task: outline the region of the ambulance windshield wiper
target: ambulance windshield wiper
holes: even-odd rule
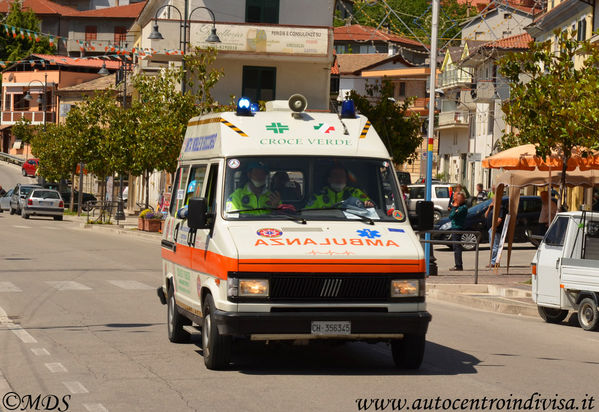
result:
[[[362,215],[353,211],[347,207],[343,206],[331,206],[333,207],[311,208],[304,208],[299,210],[300,212],[307,211],[311,211],[334,210],[340,210],[351,214],[358,217],[363,221],[366,222],[371,225],[374,225],[374,221],[370,218]]]
[[[294,216],[294,215],[286,212],[282,209],[269,207],[261,207],[263,208],[258,208],[242,209],[230,211],[226,211],[226,213],[238,213],[256,211],[275,211],[286,217],[291,220],[298,222],[302,224],[307,224],[306,220],[302,217],[298,216]]]

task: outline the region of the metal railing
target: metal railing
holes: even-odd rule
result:
[[[0,152],[0,160],[20,166],[24,165],[25,159],[15,156],[2,152]]]
[[[476,241],[474,242],[469,240],[459,241],[450,240],[430,239],[431,240],[420,239],[421,243],[436,244],[443,245],[466,244],[470,245],[475,244],[475,259],[474,280],[474,284],[478,284],[478,274],[479,252],[479,247],[481,235],[481,231],[463,230],[429,230],[418,232],[423,234],[428,233],[432,235],[439,234],[445,235],[452,234],[457,234],[462,235],[466,234],[471,235],[469,234],[475,235]]]

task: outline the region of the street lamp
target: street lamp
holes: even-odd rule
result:
[[[104,61],[103,63],[100,70],[99,69],[98,74],[102,75],[103,76],[110,74],[110,73],[107,69],[106,64]]]
[[[32,83],[37,82],[44,88],[40,97],[38,97],[37,102],[42,104],[43,116],[43,127],[46,131],[47,111],[47,103],[46,99],[47,85],[47,72],[44,75],[44,80],[43,84],[40,80],[33,80],[28,83],[27,88],[28,89],[24,99],[29,102],[33,100],[33,98],[30,92],[30,87]]]
[[[166,8],[174,8],[180,16],[179,23],[180,21],[180,49],[185,53],[188,41],[187,36],[187,29],[190,28],[190,20],[194,12],[199,9],[204,9],[208,11],[212,20],[212,26],[210,35],[204,40],[208,43],[220,43],[221,41],[217,34],[215,16],[213,12],[210,8],[202,6],[195,7],[188,15],[189,0],[185,0],[183,13],[175,6],[167,4],[159,8],[156,12],[155,17],[155,21],[152,27],[152,31],[148,37],[151,40],[160,40],[165,39],[159,31],[158,18],[160,11]],[[183,73],[183,77],[181,85],[182,93],[185,93],[185,60],[183,59],[182,63]]]

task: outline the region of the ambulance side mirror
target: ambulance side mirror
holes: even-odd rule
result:
[[[191,198],[188,205],[187,224],[190,229],[203,229],[207,227],[207,207],[206,198],[197,197],[195,198]]]
[[[434,226],[434,203],[431,201],[419,201],[416,205],[417,224],[416,229],[420,231],[432,230]]]

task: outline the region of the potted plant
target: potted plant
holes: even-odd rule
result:
[[[141,222],[142,229],[140,230],[151,232],[157,232],[161,230],[162,226],[162,221],[163,217],[162,213],[158,212],[154,212],[149,209],[145,209],[140,213],[138,221],[138,230]]]

